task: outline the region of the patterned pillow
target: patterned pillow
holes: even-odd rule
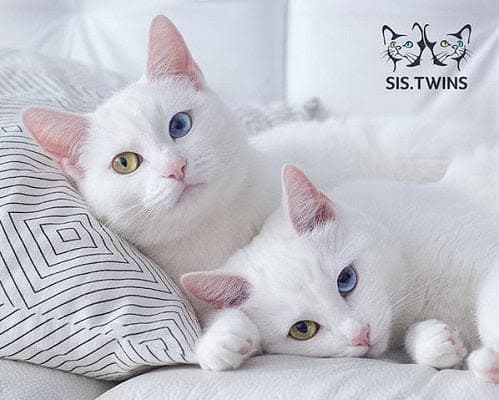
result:
[[[122,84],[118,77],[106,74],[93,75],[80,66],[52,62],[39,57],[23,56],[15,52],[0,52],[0,190],[0,357],[24,361],[106,380],[119,380],[154,366],[192,362],[193,345],[201,330],[190,304],[171,280],[162,273],[154,264],[96,220],[78,195],[48,157],[44,155],[24,130],[19,118],[22,108],[35,104],[61,108],[72,111],[88,111]]]
[[[200,333],[200,327],[191,306],[177,287],[158,267],[94,218],[83,201],[48,157],[42,152],[23,127],[20,116],[23,108],[34,105],[46,106],[76,112],[90,112],[106,97],[123,86],[124,81],[114,74],[93,71],[76,63],[0,49],[0,357],[19,360],[106,380],[119,380],[155,366],[192,362],[194,344]],[[301,106],[291,107],[279,102],[267,107],[250,106],[237,111],[252,134],[285,122],[320,118],[321,105],[315,98]]]

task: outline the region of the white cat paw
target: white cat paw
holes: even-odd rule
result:
[[[405,343],[408,352],[416,363],[421,364],[428,365],[438,369],[451,368],[460,365],[464,358],[467,354],[467,350],[456,328],[452,329],[445,323],[441,321],[433,319],[420,322],[415,324],[410,327],[407,333]]]
[[[476,350],[471,353],[467,361],[469,369],[479,378],[483,380],[488,382],[499,383],[499,353],[485,347]]]
[[[258,331],[254,323],[247,318],[244,314],[240,313],[225,312],[225,315],[215,321],[208,329],[198,342],[196,348],[196,358],[202,369],[219,371],[238,368],[242,363],[258,351],[259,347],[259,336]]]

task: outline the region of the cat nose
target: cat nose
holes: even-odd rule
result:
[[[354,346],[369,346],[370,344],[370,330],[368,325],[363,327],[362,327],[358,333],[351,339],[351,345]]]
[[[169,163],[163,176],[170,179],[173,179],[180,182],[183,181],[185,176],[186,160],[182,158],[179,158],[174,161],[170,163]]]
[[[452,47],[455,51],[458,47],[458,45],[452,45]]]

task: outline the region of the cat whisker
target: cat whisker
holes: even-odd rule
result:
[[[445,54],[441,57],[437,57],[437,60],[440,62],[442,62],[446,60],[449,56],[449,54]]]
[[[414,59],[413,59],[407,54],[402,57],[406,58],[409,62],[413,63],[411,62],[414,62]]]

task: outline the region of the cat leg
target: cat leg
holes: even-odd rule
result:
[[[431,366],[439,369],[452,368],[460,365],[467,353],[467,350],[460,337],[457,329],[452,329],[445,323],[436,319],[432,319],[416,323],[411,326],[406,334],[405,345],[407,351],[413,360],[417,363]]]
[[[237,309],[225,309],[220,311],[216,314],[214,319],[205,332],[196,344],[196,355],[197,361],[203,369],[220,371],[237,368],[247,359],[259,351],[260,343],[258,330],[255,324],[241,311]]]
[[[491,382],[499,383],[499,285],[499,271],[494,271],[491,275],[487,277],[486,282],[478,298],[477,311],[477,324],[480,337],[483,347],[476,350],[471,353],[468,359],[468,366],[478,378]]]

